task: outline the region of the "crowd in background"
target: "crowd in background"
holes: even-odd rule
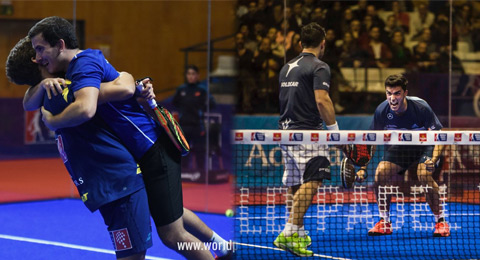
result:
[[[238,0],[237,16],[238,30],[235,36],[236,51],[239,71],[238,104],[237,113],[276,113],[278,108],[278,74],[282,65],[298,55],[301,51],[299,40],[300,27],[311,22],[317,22],[326,29],[326,51],[322,60],[329,64],[332,74],[332,82],[331,95],[334,102],[338,99],[338,89],[336,85],[346,83],[340,68],[403,68],[407,72],[434,73],[445,73],[449,72],[450,49],[473,52],[480,51],[480,4],[475,1],[453,1],[452,17],[453,21],[450,34],[450,3],[446,0],[430,1],[426,0],[416,1],[403,0],[395,1],[369,1],[365,0],[349,1],[291,0],[284,7],[284,1],[274,0]],[[452,54],[452,71],[463,73],[461,62],[456,56]],[[343,109],[336,101],[337,111]]]

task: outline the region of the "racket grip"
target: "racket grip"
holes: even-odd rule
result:
[[[154,100],[156,99],[148,99],[147,101],[149,105],[152,109],[156,107],[157,105],[156,101]],[[137,89],[137,91],[141,92],[143,90],[144,86],[142,82],[140,81],[136,87]]]

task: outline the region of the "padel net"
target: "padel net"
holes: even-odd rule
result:
[[[329,156],[331,180],[324,179],[318,188],[304,217],[304,228],[311,240],[308,250],[314,251],[313,257],[330,259],[480,259],[480,247],[475,238],[480,232],[480,131],[303,131],[281,130],[233,130],[232,134],[233,160],[235,179],[235,229],[236,253],[238,259],[293,259],[298,256],[273,244],[283,230],[292,211],[293,198],[288,192],[288,186],[283,177],[285,169],[305,169],[300,166],[309,160],[284,161],[285,150],[293,149],[302,150],[321,149],[320,155]],[[362,182],[356,181],[348,189],[342,182],[340,171],[346,145],[368,145],[374,148],[371,159],[366,166],[367,176]],[[425,175],[421,164],[431,158],[423,158],[422,150],[428,147],[436,150],[434,167],[429,169],[431,178]],[[388,219],[388,225],[374,230],[380,219]],[[388,169],[393,165],[385,162],[392,161],[401,168]],[[401,150],[393,160],[391,153],[396,149]],[[383,179],[379,173],[390,172]],[[353,164],[356,173],[361,168]],[[448,235],[443,227],[448,227]],[[298,165],[286,165],[294,162]],[[442,223],[439,229],[438,222]]]

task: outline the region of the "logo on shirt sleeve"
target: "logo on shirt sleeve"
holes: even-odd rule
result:
[[[134,248],[132,246],[127,228],[122,229],[113,231],[110,231],[110,235],[115,249],[115,251],[121,251],[130,249]]]

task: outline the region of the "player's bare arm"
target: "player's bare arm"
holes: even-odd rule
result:
[[[95,87],[86,87],[79,90],[74,93],[75,101],[69,105],[60,113],[54,116],[43,107],[42,108],[43,120],[46,126],[53,130],[61,128],[72,127],[77,126],[89,120],[94,116],[96,112],[99,92],[99,89]]]
[[[434,150],[432,156],[432,158],[427,159],[424,163],[426,167],[427,171],[433,172],[435,169],[442,153],[445,147],[444,145],[435,145]]]
[[[326,124],[327,126],[336,125],[335,112],[333,105],[333,102],[332,102],[328,93],[326,90],[315,90],[315,98],[317,105],[318,110],[321,116],[321,117]]]
[[[102,104],[106,102],[122,101],[132,97],[135,92],[135,81],[132,75],[126,72],[120,72],[120,76],[118,78],[111,82],[102,83],[100,86],[100,90],[98,100],[98,104]]]
[[[56,96],[57,95],[62,92],[62,87],[65,83],[65,80],[61,78],[46,78],[39,83],[35,86],[31,86],[26,92],[24,96],[23,102],[24,110],[29,111],[35,110],[41,107],[43,102],[43,97],[46,92],[49,99],[51,99],[52,95]]]

